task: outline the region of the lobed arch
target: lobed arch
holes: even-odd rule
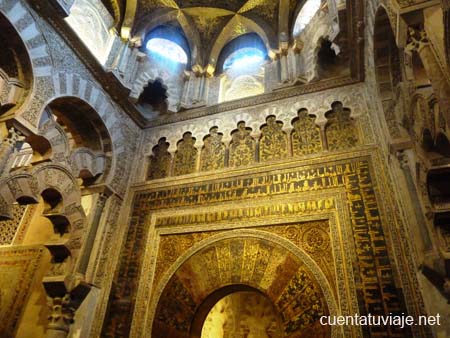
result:
[[[40,124],[37,135],[44,138],[49,144],[50,149],[51,153],[49,157],[51,160],[55,160],[61,162],[67,161],[67,157],[70,152],[70,146],[68,140],[62,127],[58,124],[50,120],[49,120],[44,123]],[[31,135],[26,138],[31,140],[33,142],[29,142],[34,151],[38,151],[37,150],[39,139],[34,142],[35,136]]]
[[[99,153],[94,152],[90,149],[86,148],[79,148],[75,150],[70,154],[71,168],[73,173],[76,177],[81,178],[87,180],[91,180],[103,174],[107,168],[107,163],[108,159],[106,155]]]
[[[168,110],[172,112],[176,112],[179,110],[180,98],[180,92],[177,86],[169,75],[161,70],[157,68],[153,68],[147,72],[144,72],[139,75],[134,82],[130,94],[130,98],[132,102],[137,103],[140,96],[143,92],[144,88],[148,86],[150,82],[159,81],[166,89],[167,100],[168,106]]]
[[[77,181],[68,168],[53,163],[42,163],[29,172],[17,172],[0,182],[0,220],[12,219],[12,205],[16,200],[19,205],[33,204],[33,207],[25,212],[29,214],[30,220],[22,230],[24,235],[20,243],[27,245],[34,245],[45,246],[49,252],[47,264],[43,262],[47,267],[43,281],[45,289],[57,281],[66,280],[74,271],[81,251],[85,236],[86,216],[81,203],[81,193]]]
[[[216,126],[220,132],[224,135],[223,141],[228,143],[231,139],[230,134],[235,129],[238,122],[245,121],[247,127],[251,127],[253,131],[257,132],[267,116],[274,115],[283,122],[285,128],[290,128],[292,120],[297,117],[297,114],[300,109],[306,109],[308,113],[316,116],[316,124],[321,125],[325,125],[327,121],[325,114],[331,109],[333,102],[340,101],[344,107],[350,110],[352,118],[356,119],[362,115],[366,108],[349,97],[340,97],[338,101],[335,97],[321,95],[308,100],[296,101],[285,106],[272,106],[268,107],[263,110],[255,109],[250,111],[242,112],[232,116],[231,119],[227,120],[215,117],[210,119],[205,120],[200,123],[187,125],[182,123],[172,125],[171,128],[164,127],[160,128],[155,128],[149,136],[146,143],[152,146],[142,150],[145,155],[151,155],[151,147],[157,144],[159,139],[163,137],[170,143],[171,147],[169,151],[175,150],[174,146],[184,132],[190,131],[197,140],[203,140],[203,137],[208,134],[211,127]]]
[[[357,104],[348,106],[342,102],[329,98],[321,101],[297,102],[290,106],[291,111],[287,111],[282,107],[268,107],[264,110],[252,113],[248,112],[237,114],[232,119],[225,122],[219,118],[215,118],[196,125],[173,125],[170,129],[164,128],[152,132],[151,136],[147,138],[146,145],[141,156],[147,164],[146,173],[159,173],[145,176],[143,169],[138,176],[145,180],[192,174],[202,171],[210,171],[218,168],[232,168],[282,160],[302,156],[315,156],[324,151],[340,151],[358,147],[366,142],[359,119],[362,107]],[[191,145],[182,149],[182,161],[172,161],[172,157],[178,152],[179,137],[187,133],[195,140],[187,142]],[[213,145],[205,141],[209,135],[212,127],[214,127],[215,145],[222,144],[220,153],[217,149],[212,150]],[[208,157],[203,157],[202,150],[208,147]],[[164,147],[159,147],[161,140],[164,140]],[[182,171],[189,165],[189,171]]]
[[[169,299],[161,296],[171,291],[173,284],[185,288],[185,292],[189,292],[197,308],[213,294],[224,287],[231,286],[255,289],[270,297],[276,297],[276,293],[272,294],[267,285],[256,282],[246,281],[246,277],[242,275],[241,281],[236,283],[224,283],[227,278],[223,278],[219,275],[215,275],[215,285],[207,285],[203,288],[196,289],[197,283],[195,279],[186,284],[188,273],[196,260],[202,261],[202,255],[219,246],[232,242],[245,243],[243,242],[260,243],[264,246],[272,247],[292,258],[299,264],[299,269],[305,268],[319,287],[327,308],[329,315],[337,315],[339,311],[332,287],[325,275],[314,261],[306,252],[289,241],[277,235],[263,231],[255,230],[233,230],[225,233],[215,235],[196,244],[181,255],[169,268],[160,279],[155,289],[151,302],[148,306],[148,313],[145,326],[147,332],[152,332],[152,337],[159,328],[155,326],[157,319],[165,316],[161,314],[161,299]],[[199,323],[194,320],[190,329],[192,334],[198,332]],[[237,257],[230,256],[229,264],[225,263],[221,266],[227,266],[231,269]],[[335,327],[331,329],[332,337],[336,337],[339,329]],[[201,276],[206,280],[210,276]],[[273,279],[277,278],[276,274]]]
[[[306,77],[308,81],[316,80],[319,76],[319,52],[322,46],[322,40],[328,40],[332,42],[331,38],[332,28],[325,23],[321,23],[315,30],[315,31],[311,38],[306,42],[305,49],[306,51],[304,59],[305,61],[305,69],[307,69]]]
[[[2,216],[8,218],[10,215],[10,209],[13,202],[23,200],[25,204],[30,204],[37,203],[40,195],[43,191],[50,188],[59,191],[63,199],[63,209],[73,204],[80,202],[81,194],[77,181],[68,168],[59,164],[51,163],[45,163],[35,166],[32,170],[25,172],[21,171],[12,174],[1,180],[1,184],[0,197],[8,209],[2,210]]]

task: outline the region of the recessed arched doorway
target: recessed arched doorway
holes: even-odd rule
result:
[[[239,291],[239,285],[232,287],[233,291],[226,287],[211,295],[214,298],[224,292],[229,294],[227,294],[215,302],[212,307],[206,301],[205,307],[201,306],[195,317],[191,330],[191,337],[212,338],[228,338],[235,337],[258,338],[280,338],[284,336],[283,331],[282,316],[268,297],[264,294],[255,289],[249,288],[242,285],[242,289],[247,291]],[[211,308],[205,318],[203,315],[204,309]],[[203,319],[202,325],[197,327],[196,320]]]
[[[178,260],[161,281],[155,293],[156,298],[150,310],[151,338],[172,337],[212,338],[211,334],[216,338],[237,337],[302,337],[327,338],[332,336],[332,327],[320,325],[320,317],[336,314],[336,303],[331,288],[324,275],[307,254],[280,241],[272,240],[267,233],[256,231],[249,231],[212,238]],[[326,242],[318,239],[321,244]]]

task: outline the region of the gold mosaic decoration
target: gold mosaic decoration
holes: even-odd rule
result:
[[[14,333],[24,306],[26,302],[32,283],[43,254],[43,249],[35,247],[14,247],[12,248],[4,248],[0,249],[0,331],[3,337],[14,337]]]
[[[349,217],[356,255],[356,260],[352,267],[354,276],[359,282],[356,287],[360,314],[383,314],[405,312],[402,296],[394,279],[391,262],[388,254],[377,200],[373,186],[370,157],[361,155],[361,157],[325,164],[319,164],[302,167],[256,173],[249,176],[242,176],[217,179],[213,181],[193,183],[183,186],[175,186],[139,192],[135,197],[133,211],[127,237],[126,248],[122,254],[119,270],[112,292],[115,296],[110,302],[113,309],[116,301],[136,294],[139,275],[127,273],[133,267],[138,272],[142,263],[142,251],[145,244],[142,234],[148,231],[148,215],[157,210],[166,210],[170,208],[207,206],[213,203],[238,201],[246,203],[257,198],[270,198],[286,196],[291,193],[317,193],[340,188],[346,192]],[[245,251],[240,269],[228,269],[226,264],[215,265],[211,262],[217,262],[217,251],[208,250],[202,255],[203,263],[188,269],[201,269],[211,267],[211,271],[200,271],[194,272],[203,278],[196,280],[190,277],[181,280],[177,277],[170,282],[172,290],[178,290],[186,306],[184,315],[174,318],[173,327],[186,327],[193,313],[190,309],[196,306],[195,300],[206,296],[207,290],[213,291],[219,285],[220,277],[233,282],[258,280],[266,286],[271,283],[256,272],[251,273],[255,255],[253,251],[246,251],[245,246],[241,250]],[[127,337],[122,329],[130,326],[135,300],[131,300],[121,313],[110,316],[105,323],[105,330],[116,337]],[[324,256],[322,250],[329,250],[325,243],[322,230],[315,231],[311,229],[295,240],[303,245],[311,255]],[[409,328],[402,329],[394,327],[380,328],[368,328],[372,336],[410,337]],[[268,288],[267,295],[279,294],[286,286],[274,285]],[[294,265],[286,265],[282,270],[291,277],[300,269]],[[265,252],[261,254],[261,260],[271,263],[277,252]],[[225,244],[218,249],[221,257],[227,257],[228,248],[233,252],[233,247]],[[200,291],[192,295],[184,292],[186,283],[198,283],[191,288]],[[332,278],[332,268],[325,269],[326,261],[318,262],[327,278]],[[258,210],[253,211],[247,210],[244,214],[260,219],[261,215]],[[221,210],[216,216],[205,216],[205,222],[211,217],[224,217]],[[170,299],[172,293],[163,295],[162,299]],[[252,207],[236,205],[236,210]],[[167,313],[164,318],[168,317],[173,306],[167,308]],[[265,263],[258,264],[258,269],[265,269]],[[277,212],[271,206],[266,212]],[[312,332],[320,327],[310,326]],[[277,269],[272,266],[271,275]],[[172,220],[176,217],[188,217],[172,215]],[[243,124],[240,131],[246,131]],[[164,225],[173,221],[164,221]],[[213,279],[205,278],[214,275]],[[201,216],[194,216],[201,220]]]
[[[288,146],[287,137],[286,133],[282,129],[282,123],[276,120],[275,116],[269,116],[266,121],[266,123],[261,129],[262,135],[260,140],[259,149],[259,157],[261,162],[272,160],[280,159],[284,158],[288,156]]]
[[[247,128],[244,121],[238,123],[238,129],[232,133],[232,141],[230,145],[230,154],[229,167],[236,167],[249,165],[255,162],[255,157],[256,143],[254,139],[250,136],[251,128]]]
[[[315,117],[311,115],[308,115],[307,109],[303,109],[298,112],[298,118],[294,119],[293,125],[294,129],[291,136],[292,144],[293,156],[299,156],[316,153],[323,151],[323,146],[321,138],[320,129],[315,123]]]
[[[16,234],[23,217],[26,209],[26,205],[13,204],[12,211],[12,219],[5,221],[0,221],[0,245],[11,245]]]
[[[196,167],[197,155],[197,150],[194,146],[195,140],[190,132],[188,132],[183,135],[183,139],[178,143],[177,148],[174,159],[174,166],[173,173],[174,171],[174,176],[187,174],[195,172]]]
[[[353,121],[350,116],[350,111],[346,109],[343,109],[342,105],[339,102],[332,111],[326,114],[327,120],[328,118],[328,123],[325,131],[329,150],[338,150],[351,148],[357,146],[359,142],[357,130]]]
[[[200,170],[203,171],[221,169],[225,167],[225,156],[226,148],[222,140],[223,135],[220,133],[218,133],[218,127],[212,127],[209,135],[205,137],[204,142],[204,146],[201,152],[201,161]]]
[[[300,332],[314,324],[320,317],[329,312],[320,287],[315,279],[301,262],[279,245],[265,240],[254,238],[232,238],[219,241],[203,249],[188,259],[177,271],[164,290],[155,316],[156,320],[153,327],[152,337],[164,337],[168,334],[176,336],[188,335],[191,323],[195,315],[196,308],[214,291],[231,284],[244,284],[263,290],[272,301],[281,315],[286,336]],[[171,236],[174,241],[177,236]]]

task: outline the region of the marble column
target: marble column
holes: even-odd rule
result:
[[[78,272],[83,275],[85,275],[87,270],[92,252],[94,245],[95,239],[97,238],[97,234],[101,218],[106,202],[108,198],[108,195],[104,193],[100,193],[97,198],[96,204],[93,212],[94,212],[89,230],[83,250],[81,253],[79,260]]]
[[[70,326],[73,322],[76,309],[72,306],[71,301],[70,294],[66,294],[65,296],[59,297],[51,298],[49,321],[47,328],[46,334],[46,338],[66,338],[70,330]]]
[[[70,326],[74,323],[74,317],[76,312],[91,290],[91,285],[79,279],[67,277],[63,279],[56,279],[52,278],[47,280],[44,279],[44,287],[48,296],[50,310],[47,327],[45,338],[66,338],[70,330]]]
[[[289,80],[288,61],[287,56],[284,52],[280,57],[281,75],[281,82],[284,83],[288,82]]]
[[[183,93],[182,102],[185,107],[191,107],[200,105],[204,105],[206,102],[207,86],[207,82],[206,73],[186,72],[186,78],[184,86]]]

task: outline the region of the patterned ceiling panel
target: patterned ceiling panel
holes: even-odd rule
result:
[[[187,9],[183,9],[183,12],[188,15],[192,18],[197,28],[200,35],[202,46],[207,49],[211,47],[215,38],[220,34],[220,32],[234,15],[234,13],[226,10],[219,10],[211,8],[191,8]]]
[[[167,8],[178,9],[179,7],[177,3],[173,0],[141,0],[139,1],[138,2],[138,7],[139,9],[138,14],[141,18],[142,17],[146,16],[151,13],[152,10],[159,8]]]
[[[239,11],[240,14],[253,16],[255,15],[262,18],[266,22],[267,22],[276,33],[277,30],[278,21],[277,19],[278,17],[279,1],[254,0],[249,0]]]
[[[136,18],[135,27],[141,27],[145,26],[153,20],[158,20],[161,15],[169,10],[178,10],[184,14],[192,18],[193,26],[189,29],[197,30],[202,44],[199,48],[210,50],[212,42],[227,25],[234,16],[243,16],[252,20],[263,28],[268,27],[276,34],[278,30],[278,21],[279,1],[269,0],[249,0],[245,1],[231,0],[226,1],[222,0],[213,1],[207,0],[138,0],[138,8]],[[248,31],[239,29],[232,35],[237,36]]]
[[[180,8],[195,7],[209,7],[213,6],[218,8],[225,9],[236,12],[248,2],[244,0],[213,0],[215,1],[207,0],[176,0]],[[266,1],[272,1],[270,0],[263,0]]]

